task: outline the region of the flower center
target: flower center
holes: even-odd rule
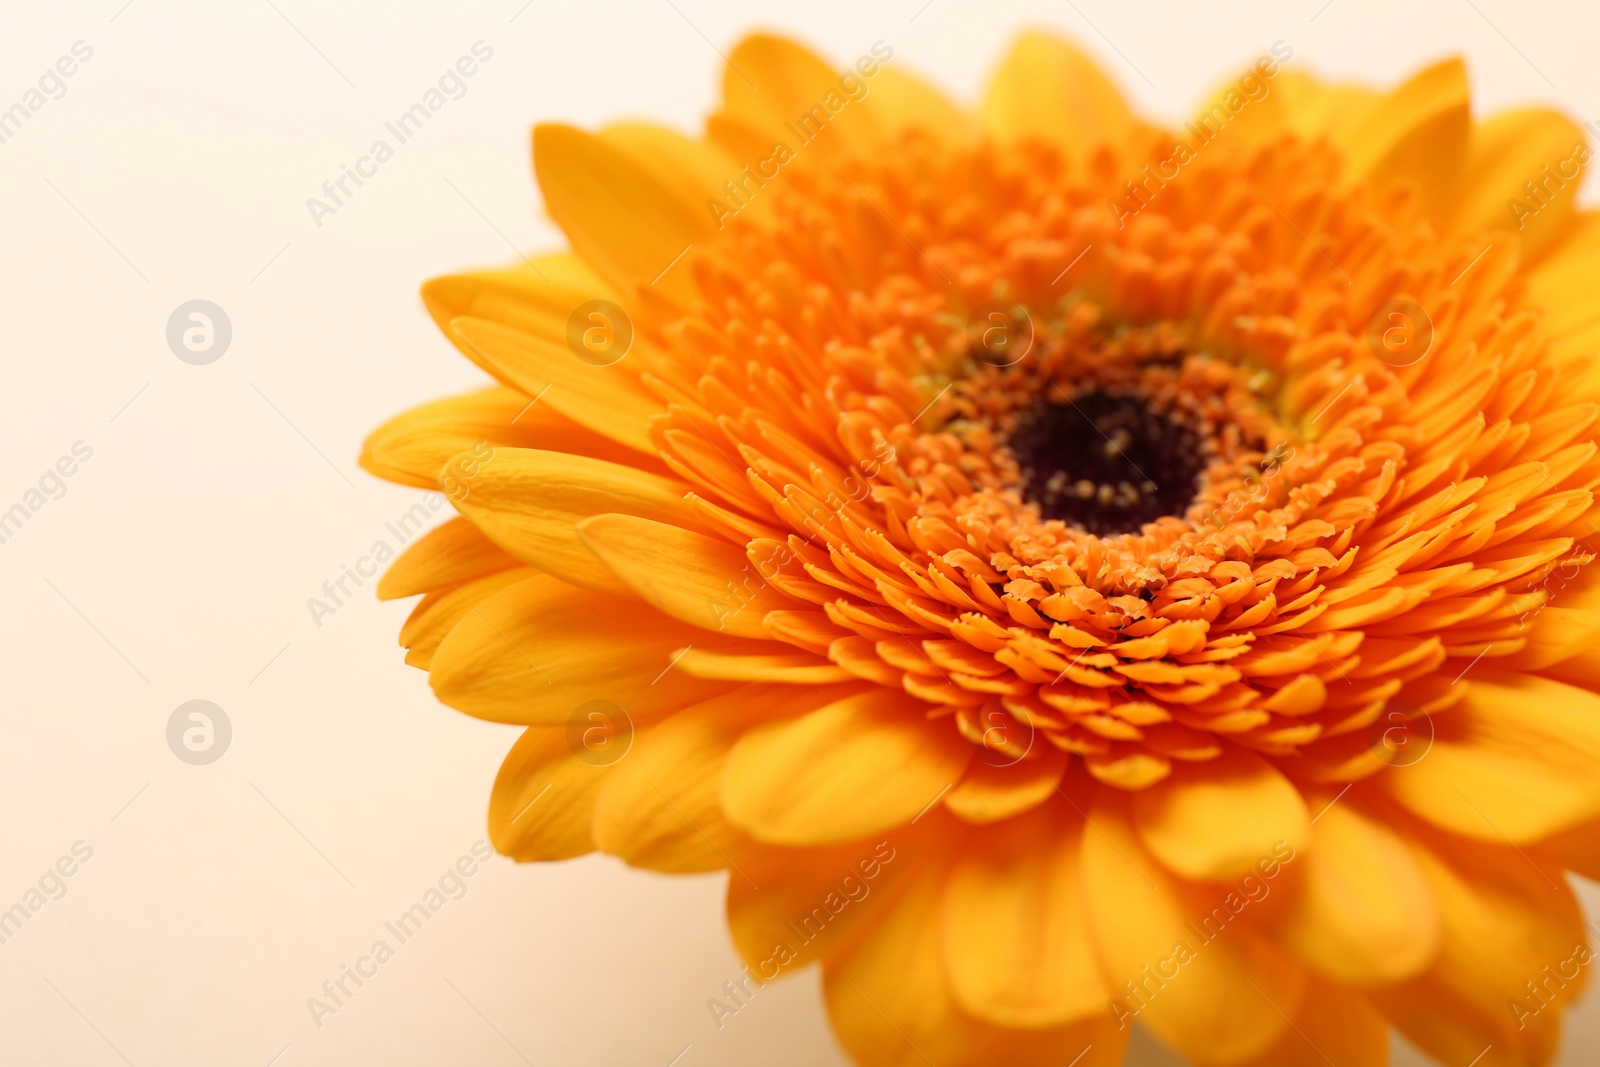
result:
[[[1147,398],[1133,392],[1093,390],[1070,397],[1053,397],[1021,420],[1008,442],[1020,472],[1023,498],[1038,507],[1043,518],[1060,520],[1098,536],[1138,532],[1143,525],[1165,516],[1182,516],[1197,496],[1208,460],[1202,438],[1185,423],[1154,409]]]

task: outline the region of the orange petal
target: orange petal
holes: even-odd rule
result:
[[[1471,138],[1470,91],[1462,61],[1451,57],[1426,68],[1381,99],[1359,117],[1339,140],[1347,155],[1347,173],[1351,178],[1380,184],[1407,178],[1416,183],[1425,198],[1441,212],[1449,206],[1467,156]]]
[[[767,151],[777,141],[796,149],[830,155],[845,151],[864,151],[882,137],[872,110],[853,103],[839,72],[810,50],[786,38],[759,33],[744,38],[731,52],[723,76],[723,109],[718,115],[748,129]],[[852,74],[852,81],[865,86],[869,97],[873,86]]]
[[[518,565],[518,561],[497,547],[466,518],[458,516],[438,526],[410,545],[390,566],[378,583],[376,593],[380,599],[394,599],[429,592],[452,583],[462,584]],[[398,529],[406,531],[406,518],[418,509],[415,505],[398,522]]]
[[[1545,310],[1544,327],[1551,337],[1564,351],[1569,338],[1594,328],[1600,321],[1600,309],[1591,298],[1593,277],[1600,266],[1600,212],[1589,211],[1577,214],[1566,228],[1561,240],[1551,248],[1548,255],[1532,266],[1527,276],[1528,293],[1531,301]],[[1562,575],[1556,580],[1564,584],[1574,576]],[[1520,180],[1531,180],[1532,174]]]
[[[1174,765],[1171,776],[1161,783],[1133,794],[1132,815],[1143,845],[1173,872],[1189,880],[1218,881],[1244,876],[1278,848],[1302,849],[1309,836],[1309,818],[1300,792],[1268,761],[1249,751],[1232,746],[1212,760]]]
[[[1056,145],[1072,158],[1083,159],[1099,144],[1120,145],[1131,133],[1135,122],[1120,91],[1091,58],[1064,39],[1032,31],[1022,36],[1002,63],[986,95],[982,109],[983,120],[999,139],[1011,142],[1036,137]]]
[[[435,591],[419,601],[402,627],[399,636],[399,644],[408,650],[405,658],[406,664],[429,670],[435,652],[456,625],[472,611],[472,605],[486,600],[505,588],[523,581],[537,573],[533,569],[517,565],[482,577],[453,583]]]
[[[1464,233],[1482,229],[1511,230],[1519,235],[1525,261],[1569,235],[1578,191],[1588,154],[1584,132],[1577,123],[1557,112],[1542,108],[1529,108],[1500,113],[1475,126],[1464,172],[1465,187],[1453,214],[1453,230]],[[1565,161],[1571,173],[1565,179],[1556,171]],[[1528,182],[1535,184],[1532,193],[1524,185]]]
[[[617,512],[697,526],[700,521],[682,498],[688,487],[676,481],[623,465],[557,451],[510,448],[484,448],[453,458],[442,477],[443,486],[458,510],[507,553],[563,580],[596,591],[632,595],[632,588],[594,555],[578,533],[578,523],[599,514]]]
[[[770,981],[844,949],[891,910],[908,883],[940,873],[930,862],[943,856],[946,836],[955,829],[936,811],[917,825],[843,846],[820,849],[766,849],[728,881],[726,902],[728,927],[736,948],[758,981]]]
[[[495,721],[533,725],[563,725],[586,701],[605,700],[617,705],[627,716],[646,717],[681,708],[732,688],[728,683],[700,680],[669,669],[671,653],[684,645],[695,631],[638,604],[579,589],[545,575],[534,575],[483,600],[474,599],[470,609],[436,651],[429,680],[440,701],[473,715]]]
[[[1440,1063],[1470,1064],[1474,1067],[1526,1067],[1528,1061],[1522,1054],[1527,1034],[1516,1029],[1516,1018],[1504,1009],[1487,1014],[1430,979],[1425,978],[1368,993],[1369,1000],[1405,1038]]]
[[[1440,945],[1440,918],[1430,887],[1403,840],[1387,827],[1357,808],[1353,799],[1329,793],[1318,799],[1319,812],[1308,845],[1296,863],[1299,889],[1275,926],[1282,944],[1329,979],[1348,985],[1368,986],[1389,984],[1411,978],[1432,964]]]
[[[862,78],[870,93],[863,102],[873,114],[880,129],[886,133],[916,128],[948,141],[954,141],[970,135],[976,125],[970,117],[930,84],[898,67],[881,66],[876,73]],[[858,74],[863,68],[862,57],[855,63]]]
[[[594,850],[590,824],[595,801],[610,769],[575,757],[565,727],[531,727],[524,731],[504,760],[495,780],[489,807],[489,833],[496,850],[520,861],[549,861],[574,857]]]
[[[1489,842],[1531,842],[1600,816],[1600,776],[1593,770],[1600,762],[1600,694],[1538,676],[1478,670],[1471,678],[1464,700],[1432,719],[1435,738],[1425,756],[1410,766],[1394,768],[1374,780],[1405,807],[1445,830]]]
[[[691,138],[671,129],[650,123],[626,122],[605,127],[599,134],[602,141],[621,150],[665,185],[684,203],[703,207],[705,200],[724,195],[721,185],[737,175],[739,162],[716,144]],[[716,217],[707,211],[706,218]]]
[[[1091,930],[1116,997],[1112,1005],[1127,1022],[1134,1017],[1163,1042],[1186,1056],[1209,1063],[1235,1063],[1263,1053],[1279,1041],[1300,1005],[1305,971],[1253,929],[1246,913],[1251,906],[1239,892],[1221,886],[1186,890],[1143,848],[1127,814],[1128,797],[1114,788],[1100,787],[1083,840],[1082,872]]]
[[[945,797],[945,806],[966,822],[989,823],[1019,815],[1051,797],[1067,768],[1067,753],[1037,738],[1033,757],[1002,766],[977,758],[969,764],[966,774]]]
[[[1121,1062],[1126,1033],[1119,1031],[1109,1015],[1056,1028],[1024,1030],[996,1027],[969,1016],[958,1007],[944,978],[939,939],[940,881],[936,876],[918,879],[883,919],[848,952],[824,964],[824,990],[833,1027],[846,1050],[858,1063],[899,1067],[991,1067],[996,1064],[1030,1067],[1075,1062],[1075,1067],[1113,1067]]]
[[[767,682],[792,685],[816,685],[854,680],[856,676],[819,657],[801,651],[734,653],[724,653],[688,647],[675,655],[676,668],[696,677],[751,682]]]
[[[805,715],[758,726],[744,735],[731,751],[722,779],[723,803],[730,820],[760,840],[776,844],[821,845],[861,838],[906,824],[928,809],[960,776],[971,756],[972,746],[946,723],[928,723],[923,702],[889,689],[875,687]]]
[[[580,523],[576,533],[592,553],[627,588],[668,615],[701,628],[738,637],[763,638],[769,633],[763,621],[767,612],[791,607],[792,602],[767,583],[747,559],[742,546],[634,514],[601,514]]]
[[[1292,1028],[1288,1030],[1274,1047],[1259,1057],[1245,1061],[1240,1067],[1356,1067],[1385,1067],[1389,1062],[1388,1026],[1381,1015],[1356,992],[1330,982],[1312,979],[1308,983]]]
[[[621,294],[608,286],[581,257],[565,252],[534,257],[508,269],[476,271],[430,279],[420,289],[424,304],[440,330],[450,337],[450,324],[455,318],[470,317],[492,321],[555,341],[564,340],[567,321],[577,306],[595,299],[617,300]]]
[[[715,234],[712,217],[700,201],[687,197],[675,183],[660,176],[657,169],[605,139],[563,124],[541,124],[534,129],[533,150],[536,176],[550,217],[563,229],[576,252],[611,284],[626,293],[652,285],[667,294],[687,298],[692,292],[687,270],[668,270],[690,246]]]
[[[719,780],[727,751],[742,731],[759,718],[813,708],[826,703],[832,694],[826,689],[791,690],[775,699],[762,687],[743,687],[678,712],[648,731],[648,744],[643,739],[614,766],[595,804],[593,830],[596,846],[637,866],[663,871],[686,872],[735,868],[734,878],[744,877],[737,870],[751,862],[752,848],[747,838],[728,823],[720,807]]]
[[[1092,949],[1079,884],[1080,843],[1084,818],[1063,802],[1033,809],[1027,815],[968,833],[951,865],[940,915],[945,975],[951,994],[962,1010],[997,1026],[1032,1029],[1055,1026],[1094,1016],[1104,1019],[1110,989]]]
[[[665,410],[662,404],[647,394],[620,362],[599,367],[579,359],[563,342],[535,335],[483,319],[463,317],[451,321],[449,331],[471,358],[492,374],[591,431],[646,455],[657,455],[647,429],[651,419]]]
[[[1438,904],[1443,934],[1438,959],[1426,979],[1490,1018],[1517,1020],[1520,1004],[1531,1012],[1513,1032],[1521,1036],[1525,1055],[1552,1044],[1559,1029],[1560,1005],[1572,1003],[1587,982],[1587,970],[1581,964],[1561,966],[1587,944],[1579,907],[1559,868],[1529,853],[1420,830],[1411,838],[1415,855]],[[1554,1006],[1534,1013],[1539,1004],[1525,983],[1532,982]],[[1565,978],[1549,981],[1547,968],[1564,970]]]

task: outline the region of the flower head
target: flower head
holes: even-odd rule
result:
[[[573,251],[427,284],[425,303],[447,336],[498,384],[406,413],[373,434],[362,462],[381,477],[445,490],[460,514],[406,551],[383,581],[383,596],[425,594],[400,637],[442,701],[473,715],[527,726],[496,780],[489,813],[495,847],[519,859],[554,860],[600,849],[657,871],[729,870],[729,926],[757,984],[818,959],[839,1040],[863,1064],[1117,1063],[1132,1021],[1200,1064],[1385,1063],[1389,1025],[1444,1062],[1546,1063],[1590,957],[1564,869],[1599,870],[1600,592],[1592,574],[1600,316],[1585,276],[1600,259],[1600,223],[1572,205],[1588,152],[1582,129],[1544,109],[1474,120],[1461,64],[1444,61],[1387,93],[1317,84],[1280,42],[1177,130],[1141,122],[1102,73],[1064,41],[1021,39],[974,116],[908,75],[881,41],[841,72],[790,41],[756,35],[730,54],[722,104],[699,139],[644,125],[536,128],[533,159],[546,206]]]

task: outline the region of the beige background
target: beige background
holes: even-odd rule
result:
[[[528,127],[542,117],[590,124],[636,115],[695,130],[714,100],[722,51],[755,24],[790,30],[842,64],[882,38],[902,63],[970,102],[1018,27],[1047,23],[1085,44],[1147,112],[1170,119],[1279,38],[1295,47],[1294,67],[1385,82],[1452,50],[1466,53],[1481,107],[1556,100],[1582,118],[1600,117],[1593,6],[1478,0],[1178,4],[962,2],[787,3],[753,19],[746,4],[693,0],[557,5],[545,0],[332,4],[293,0],[7,3],[0,17],[0,109],[81,39],[95,50],[67,86],[0,149],[0,511],[12,505],[80,439],[94,455],[0,552],[5,691],[0,733],[0,904],[8,907],[80,839],[94,855],[0,953],[0,1063],[89,1065],[542,1064],[842,1064],[823,1017],[814,971],[769,989],[717,1031],[704,1004],[739,969],[722,928],[720,877],[664,878],[594,857],[553,867],[488,866],[319,1030],[304,1005],[483,835],[487,789],[514,732],[438,707],[419,672],[403,667],[394,636],[408,608],[361,596],[316,627],[305,601],[366,551],[418,495],[365,477],[353,464],[363,433],[396,410],[479,380],[429,324],[414,293],[426,276],[560,244],[539,213],[528,160]],[[319,230],[304,203],[479,39],[495,53],[446,108]],[[212,766],[185,766],[166,747],[164,728],[174,707],[195,697],[216,701],[233,723],[232,748]],[[232,319],[232,347],[209,367],[177,361],[163,339],[170,311],[193,297],[216,301]],[[1563,1064],[1579,1064],[1600,1037],[1600,1006],[1592,996],[1576,1015]]]

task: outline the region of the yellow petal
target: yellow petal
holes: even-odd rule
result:
[[[592,810],[610,768],[577,759],[569,745],[566,727],[532,727],[524,731],[503,762],[491,793],[489,812],[489,835],[497,851],[520,861],[546,861],[564,859],[592,851],[595,846],[591,837]]]
[[[921,79],[897,67],[881,66],[875,75],[863,79],[870,93],[864,102],[875,117],[880,130],[886,132],[917,128],[949,142],[959,141],[975,132],[975,122],[939,91]],[[858,58],[857,71],[862,69]]]
[[[1487,1014],[1433,981],[1425,978],[1369,993],[1369,1000],[1405,1038],[1439,1063],[1470,1064],[1474,1067],[1526,1067],[1528,1061],[1521,1054],[1526,1032],[1517,1031],[1514,1017],[1504,1007]]]
[[[1550,1042],[1559,1024],[1560,1005],[1573,1003],[1587,981],[1587,968],[1569,963],[1562,971],[1567,979],[1546,984],[1546,967],[1559,968],[1587,943],[1577,902],[1557,867],[1541,865],[1537,855],[1423,831],[1411,838],[1415,855],[1437,901],[1444,931],[1439,956],[1427,979],[1489,1018],[1517,1019],[1516,1003],[1531,1009],[1539,1005],[1524,983],[1535,983],[1552,1006],[1525,1020],[1517,1030],[1528,1050]]]
[[[518,431],[510,422],[529,399],[515,390],[500,386],[432,401],[408,410],[386,421],[366,437],[358,462],[368,472],[390,481],[422,488],[437,488],[437,474],[446,459],[489,437],[502,440]],[[435,461],[418,462],[418,455],[430,441],[458,442]]]
[[[575,308],[588,301],[602,299],[617,301],[623,295],[607,285],[581,257],[565,252],[536,256],[508,268],[437,277],[423,284],[421,293],[425,306],[441,331],[451,337],[450,322],[459,317],[480,318],[559,341],[565,337],[566,324]]]
[[[665,469],[604,436],[588,430],[514,388],[497,387],[429,403],[395,417],[368,436],[360,461],[365,469],[386,479],[425,488],[437,488],[441,469],[452,458],[481,444],[499,447],[551,449]]]
[[[846,1051],[859,1063],[885,1067],[994,1067],[1043,1067],[1071,1063],[1078,1067],[1114,1067],[1121,1062],[1126,1037],[1107,1014],[1057,1028],[1025,1030],[997,1027],[970,1017],[957,1006],[944,978],[939,941],[939,878],[918,878],[878,925],[845,955],[824,964],[824,990],[833,1027]]]
[[[1300,137],[1311,140],[1325,137],[1337,144],[1349,144],[1352,129],[1365,120],[1385,94],[1365,87],[1326,83],[1296,70],[1284,70],[1274,80],[1274,93],[1281,96],[1290,126]]]
[[[580,706],[591,700],[611,701],[630,717],[641,718],[676,710],[732,688],[730,684],[696,679],[668,669],[671,652],[684,646],[693,631],[637,603],[582,590],[545,575],[535,575],[484,600],[477,600],[435,653],[429,683],[442,703],[493,721],[535,725],[564,725]]]
[[[1530,842],[1600,816],[1600,712],[1600,694],[1534,675],[1479,671],[1474,673],[1464,700],[1432,719],[1435,738],[1425,756],[1410,766],[1391,769],[1374,780],[1405,807],[1440,827],[1465,836],[1491,842]]]
[[[904,825],[933,805],[958,779],[971,756],[972,746],[947,722],[928,722],[925,703],[895,690],[876,687],[803,716],[761,725],[744,734],[730,754],[722,779],[723,804],[731,821],[764,842],[792,845],[819,845],[856,839]]]
[[[1133,1016],[1159,1039],[1183,1055],[1210,1063],[1235,1063],[1261,1054],[1280,1039],[1300,1004],[1305,972],[1252,928],[1244,896],[1226,887],[1199,887],[1185,892],[1160,863],[1144,849],[1129,820],[1126,795],[1112,787],[1100,787],[1083,840],[1082,872],[1092,931],[1104,969],[1117,996],[1114,1004],[1130,1024]]]
[[[1470,92],[1461,60],[1452,57],[1426,68],[1381,99],[1358,118],[1338,140],[1346,152],[1346,172],[1349,177],[1378,184],[1405,179],[1415,180],[1426,200],[1442,211],[1449,206],[1467,155],[1471,137]]]
[[[1554,835],[1534,845],[1537,851],[1554,862],[1592,881],[1600,881],[1600,822],[1589,822]]]
[[[476,362],[499,378],[597,434],[654,457],[657,451],[647,432],[649,421],[666,409],[646,393],[620,363],[597,367],[578,358],[565,344],[485,320],[468,317],[452,320],[449,330]]]
[[[602,514],[579,523],[577,534],[590,551],[629,589],[666,614],[695,626],[736,637],[765,638],[768,632],[763,622],[766,612],[793,607],[793,603],[766,582],[746,558],[743,548],[730,542],[632,514]]]
[[[1189,880],[1225,880],[1243,876],[1282,845],[1299,850],[1309,837],[1308,813],[1298,790],[1267,760],[1242,748],[1229,748],[1213,760],[1175,765],[1168,780],[1133,794],[1133,819],[1144,846],[1173,872]]]
[[[978,758],[970,763],[966,773],[945,797],[945,806],[964,821],[975,823],[989,823],[1019,815],[1052,797],[1067,767],[1067,754],[1053,745],[1039,741],[1033,756],[1002,767]]]
[[[516,565],[479,578],[461,581],[434,592],[420,600],[402,627],[399,636],[399,644],[408,650],[405,660],[407,664],[423,669],[428,669],[439,646],[460,621],[472,611],[472,604],[486,600],[499,591],[533,576],[536,572],[530,568]]]
[[[738,162],[715,144],[690,138],[680,133],[654,124],[629,122],[612,125],[602,130],[600,136],[603,141],[620,149],[670,187],[681,201],[703,207],[706,200],[723,195],[721,184],[737,176]],[[714,221],[716,216],[707,210],[706,217]]]
[[[761,857],[747,837],[728,822],[721,809],[719,782],[727,751],[749,725],[770,717],[816,709],[842,694],[835,688],[811,687],[774,693],[765,687],[745,686],[676,713],[650,729],[648,737],[616,765],[595,806],[593,833],[597,847],[634,865],[662,871],[687,872],[733,868],[732,878],[746,879],[745,869]]]
[[[697,649],[690,647],[674,655],[678,669],[697,677],[749,682],[765,682],[793,685],[815,685],[851,681],[857,676],[819,657],[802,651],[735,653],[731,654]]]
[[[1021,817],[968,833],[951,865],[940,915],[945,977],[960,1009],[997,1026],[1029,1029],[1056,1026],[1092,1016],[1104,1018],[1110,990],[1092,950],[1079,885],[1080,844],[1084,818],[1063,802],[1037,808]]]
[[[436,527],[410,545],[390,566],[379,582],[376,591],[380,599],[396,599],[431,591],[453,584],[462,584],[518,565],[518,561],[497,547],[466,518],[457,516]],[[413,508],[396,522],[396,528],[404,532],[406,517],[417,510]]]
[[[1401,837],[1357,808],[1349,796],[1336,800],[1331,792],[1318,800],[1320,810],[1307,847],[1295,863],[1300,889],[1275,925],[1281,944],[1331,980],[1348,985],[1383,985],[1412,978],[1432,963],[1440,944],[1440,919],[1429,885]]]
[[[1528,295],[1531,301],[1545,310],[1545,328],[1554,341],[1564,341],[1576,333],[1593,328],[1600,319],[1600,301],[1595,298],[1593,280],[1600,268],[1600,212],[1591,211],[1578,214],[1546,257],[1532,267],[1527,275]]]
[[[1000,67],[983,102],[982,115],[987,126],[1000,140],[1012,142],[1036,137],[1054,144],[1072,158],[1083,159],[1099,144],[1121,144],[1133,130],[1134,120],[1120,92],[1092,59],[1065,40],[1037,32],[1023,34]]]
[[[628,294],[646,286],[685,299],[692,293],[687,270],[669,268],[690,246],[716,233],[704,205],[684,197],[673,184],[660,178],[654,169],[605,139],[565,125],[544,123],[534,129],[533,146],[535,171],[548,214],[565,232],[574,250],[613,286]]]
[[[1544,672],[1595,647],[1600,636],[1600,575],[1586,568],[1580,569],[1572,563],[1563,562],[1544,582],[1552,594],[1552,599],[1536,611],[1517,634],[1528,642],[1521,652],[1497,661],[1496,667],[1518,671]],[[1559,670],[1550,673],[1561,676]]]
[[[728,929],[737,949],[758,981],[771,981],[844,949],[892,909],[907,884],[943,871],[930,865],[944,853],[946,836],[955,830],[939,812],[934,812],[914,826],[852,844],[822,849],[766,849],[729,880],[726,899]]]
[[[1549,109],[1531,108],[1500,113],[1473,129],[1471,148],[1464,171],[1466,185],[1453,215],[1452,229],[1463,233],[1483,229],[1512,230],[1519,235],[1525,261],[1569,234],[1576,195],[1588,154],[1582,129],[1569,118]],[[1570,174],[1564,179],[1557,170],[1565,160]],[[1525,189],[1526,182],[1534,183],[1534,193]]]
[[[573,584],[598,591],[631,595],[631,587],[596,557],[579,535],[577,524],[598,514],[618,512],[698,526],[698,520],[683,498],[687,485],[624,465],[556,451],[509,448],[496,448],[463,454],[450,462],[441,483],[459,511],[508,554]]]
[[[669,717],[651,732],[650,743],[633,749],[614,769],[595,806],[593,831],[597,847],[634,865],[663,871],[688,872],[722,869],[736,863],[729,854],[749,851],[743,835],[727,823],[720,810],[718,780],[725,755],[748,717],[739,713],[750,705],[753,693],[747,688],[722,695]]]
[[[1276,1046],[1257,1058],[1246,1061],[1238,1067],[1345,1067],[1388,1067],[1389,1047],[1387,1024],[1381,1015],[1356,992],[1333,983],[1312,979],[1308,984],[1292,1028],[1286,1031]]]
[[[758,33],[745,38],[731,51],[723,76],[723,116],[750,129],[769,150],[772,142],[784,142],[801,154],[833,155],[845,151],[866,149],[881,137],[873,112],[850,101],[850,86],[841,83],[842,74],[814,53],[789,39]],[[852,73],[854,84],[864,84]]]
[[[1292,101],[1294,93],[1290,78],[1277,57],[1263,54],[1247,69],[1231,76],[1206,97],[1193,121],[1195,129],[1202,132],[1206,141],[1222,128],[1227,128],[1229,141],[1239,137],[1256,144],[1276,139],[1285,133],[1296,116]]]

